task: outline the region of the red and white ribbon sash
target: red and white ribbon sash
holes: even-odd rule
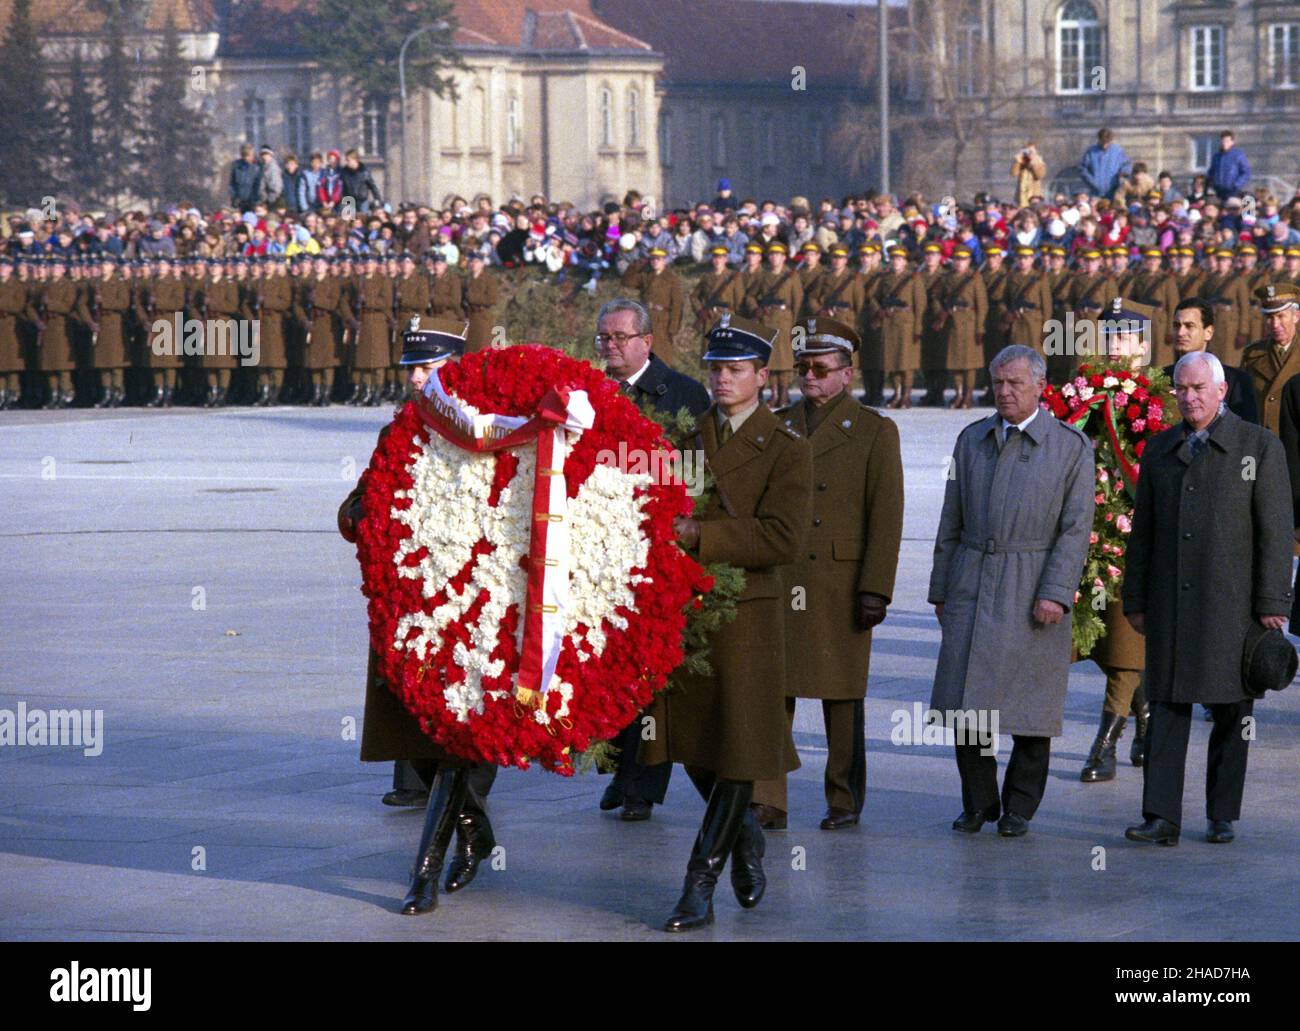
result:
[[[434,369],[415,403],[423,422],[445,439],[464,449],[480,453],[521,447],[536,438],[537,445],[522,646],[515,695],[520,704],[544,709],[545,697],[556,669],[564,638],[564,618],[569,602],[570,538],[567,517],[567,488],[563,471],[570,444],[569,433],[576,437],[593,426],[595,414],[585,391],[556,387],[541,398],[532,417],[478,413],[447,393]]]

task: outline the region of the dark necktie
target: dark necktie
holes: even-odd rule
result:
[[[1021,432],[1018,426],[1010,426],[1006,428],[1003,444],[1003,447],[1012,442],[1013,437],[1017,435]]]
[[[719,430],[718,437],[720,445],[724,444],[730,439],[733,434],[732,425],[729,418],[724,418],[721,423]]]

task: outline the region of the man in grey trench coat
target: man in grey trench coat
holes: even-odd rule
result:
[[[1226,407],[1227,384],[1220,359],[1204,351],[1186,354],[1174,368],[1175,394],[1182,422],[1150,439],[1143,454],[1122,594],[1124,613],[1135,630],[1146,635],[1146,687],[1151,709],[1144,769],[1143,824],[1126,829],[1127,839],[1176,846],[1180,835],[1185,764],[1193,704],[1208,705],[1214,722],[1209,741],[1206,792],[1208,842],[1230,843],[1242,804],[1252,703],[1243,686],[1243,650],[1251,624],[1282,630],[1292,605],[1292,500],[1285,448],[1269,430],[1243,420]]]
[[[957,440],[947,481],[928,594],[943,630],[931,705],[952,726],[953,713],[975,713],[1001,734],[1010,733],[1014,742],[999,798],[996,758],[957,725],[956,756],[962,783],[963,809],[952,828],[963,833],[977,833],[985,822],[998,821],[999,834],[1014,838],[1025,834],[1046,786],[1051,736],[1060,736],[1071,653],[1071,617],[1087,552],[1094,511],[1094,458],[1089,439],[1038,405],[1047,377],[1044,358],[1032,348],[1012,344],[998,352],[989,367],[997,413],[965,427]]]

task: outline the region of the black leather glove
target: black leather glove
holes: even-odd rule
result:
[[[857,596],[857,606],[855,616],[856,627],[861,631],[868,631],[883,622],[886,617],[888,602],[883,596],[868,592],[859,592]]]

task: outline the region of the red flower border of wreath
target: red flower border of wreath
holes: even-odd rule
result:
[[[445,597],[423,598],[421,579],[398,577],[393,556],[411,530],[390,516],[390,510],[408,507],[411,499],[393,496],[414,486],[409,463],[429,433],[413,403],[406,404],[377,446],[365,475],[364,517],[358,527],[357,541],[370,624],[371,646],[379,658],[379,672],[428,737],[454,756],[525,768],[534,761],[559,774],[572,775],[574,758],[594,742],[615,736],[664,687],[667,677],[683,659],[684,610],[704,576],[699,565],[676,546],[672,519],[690,512],[691,502],[682,483],[655,483],[649,489],[641,527],[650,544],[646,565],[633,571],[649,578],[634,586],[636,611],[616,610],[629,623],[625,630],[605,624],[606,644],[602,655],[580,662],[571,643],[565,643],[556,674],[574,688],[566,722],[553,717],[561,702],[557,691],[548,695],[549,728],[515,705],[513,698],[485,701],[484,711],[461,723],[447,710],[443,690],[448,679],[462,676],[449,657],[456,639],[468,643],[468,627],[477,618],[478,602],[444,632],[444,646],[422,663],[413,653],[391,647],[397,621],[404,613],[433,610]],[[594,423],[571,450],[564,465],[569,498],[574,497],[602,454],[650,453],[671,448],[658,425],[644,416],[603,372],[552,347],[525,345],[479,352],[438,370],[446,390],[479,410],[509,415],[530,415],[541,397],[555,385],[585,390],[596,413]],[[519,608],[512,604],[502,625],[493,658],[505,661],[503,677],[484,681],[484,688],[508,690],[519,660],[515,639]],[[514,474],[517,461],[510,452],[498,455],[493,501]],[[423,549],[408,558],[413,565],[424,557]]]

